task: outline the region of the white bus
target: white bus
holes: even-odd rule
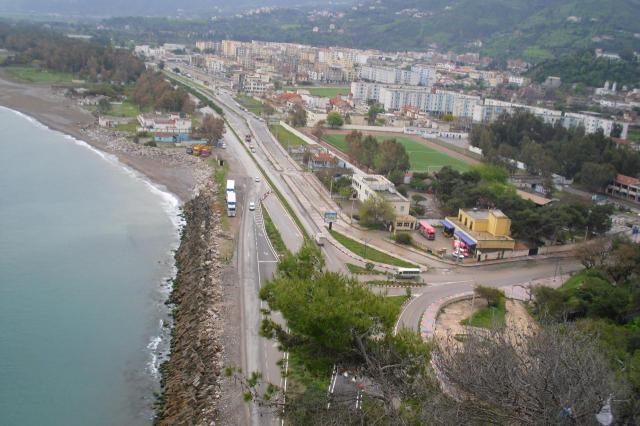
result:
[[[406,268],[398,267],[396,273],[396,278],[403,279],[414,279],[419,278],[421,271],[419,268]]]

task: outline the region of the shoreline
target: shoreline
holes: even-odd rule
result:
[[[18,82],[8,77],[0,69],[0,105],[23,114],[53,130],[69,136],[107,154],[114,155],[119,161],[144,177],[160,190],[171,193],[183,204],[191,199],[210,173],[206,164],[199,159],[188,155],[181,150],[161,149],[134,144],[123,135],[113,130],[98,127],[94,116],[77,104],[74,100],[67,98],[60,92],[50,86]]]
[[[147,184],[150,192],[160,192],[165,204],[184,209],[187,218],[168,212],[177,234],[177,245],[169,247],[168,261],[172,264],[168,269],[169,278],[158,283],[157,289],[162,295],[162,305],[169,310],[161,315],[158,332],[148,336],[147,348],[151,351],[151,361],[145,365],[146,373],[160,384],[160,389],[151,405],[155,416],[150,420],[155,424],[173,424],[174,420],[196,417],[207,423],[215,421],[220,393],[220,381],[223,363],[221,307],[222,293],[220,278],[221,266],[218,261],[220,226],[219,216],[211,211],[211,206],[215,203],[217,188],[211,177],[211,169],[205,161],[187,154],[183,149],[164,149],[136,144],[117,131],[98,127],[94,116],[71,99],[64,97],[63,90],[45,85],[23,83],[7,77],[0,68],[0,105],[63,135],[78,145],[84,145]],[[197,259],[200,272],[197,279],[183,267],[193,260]],[[193,363],[194,355],[205,364],[214,366],[213,370],[197,368]],[[197,377],[200,379],[185,381],[185,376]],[[193,340],[201,340],[201,345],[192,346]],[[141,395],[142,401],[155,396],[151,395]],[[202,227],[208,230],[203,242]],[[168,320],[169,328],[163,327]]]

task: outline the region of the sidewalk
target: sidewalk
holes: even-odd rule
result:
[[[435,301],[428,305],[423,314],[419,326],[421,335],[424,340],[432,337],[434,333],[438,316],[441,310],[448,305],[472,297],[474,293],[473,291],[468,291],[444,297]],[[525,301],[530,301],[530,288],[536,286],[544,286],[554,288],[558,287],[564,282],[560,279],[555,280],[552,278],[545,278],[518,284],[501,287],[507,298]]]

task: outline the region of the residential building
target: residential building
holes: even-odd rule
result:
[[[457,217],[446,217],[442,222],[445,234],[451,235],[466,245],[468,251],[474,254],[479,254],[486,252],[513,250],[515,246],[515,241],[510,236],[510,231],[511,221],[501,210],[495,209],[472,209],[460,209]]]
[[[548,124],[554,125],[559,121],[565,128],[578,127],[583,127],[586,133],[592,134],[601,129],[606,137],[611,135],[615,122],[612,120],[594,115],[583,113],[564,113],[561,111],[490,99],[485,99],[483,104],[475,104],[473,112],[473,121],[477,123],[490,123],[494,121],[503,113],[512,114],[518,110],[523,110],[528,112],[541,119]],[[628,123],[619,123],[622,127],[622,138],[626,137],[628,129]]]
[[[615,179],[607,188],[606,192],[611,195],[620,198],[638,203],[640,203],[640,179],[620,174],[618,174]]]
[[[372,175],[357,173],[352,176],[352,185],[357,194],[357,198],[362,202],[373,196],[381,197],[388,201],[393,208],[397,216],[405,216],[409,214],[410,204],[409,200],[397,192],[394,184],[385,177],[381,175]]]
[[[246,76],[242,81],[242,89],[245,93],[255,95],[262,96],[268,91],[273,89],[273,84],[266,81],[262,78],[258,76]]]
[[[140,125],[140,131],[146,131],[152,133],[181,134],[188,134],[191,132],[192,122],[189,118],[173,113],[169,114],[149,113],[151,114],[141,114],[136,117]]]

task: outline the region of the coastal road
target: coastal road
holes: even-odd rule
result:
[[[557,272],[558,264],[556,259],[534,260],[495,265],[485,265],[471,268],[444,264],[431,259],[425,260],[432,268],[422,277],[430,286],[415,289],[415,297],[401,315],[400,322],[402,327],[416,328],[423,312],[430,303],[442,297],[471,289],[477,284],[493,286],[506,286],[552,276]],[[302,173],[292,162],[285,150],[268,134],[268,129],[262,121],[257,119],[250,113],[241,109],[226,91],[210,92],[212,99],[224,109],[229,124],[241,134],[252,133],[259,147],[255,157],[281,191],[308,231],[324,229],[319,218],[318,206],[322,203],[321,196],[312,196],[317,191],[308,184],[300,188],[304,183],[290,177]],[[331,245],[325,245],[324,253],[327,257],[327,265],[330,269],[343,267],[349,259],[345,257]],[[565,273],[580,269],[580,265],[572,260],[561,260],[560,265]],[[284,235],[290,231],[285,228],[279,228]],[[194,73],[193,68],[188,71]],[[212,80],[209,84],[215,84]]]

